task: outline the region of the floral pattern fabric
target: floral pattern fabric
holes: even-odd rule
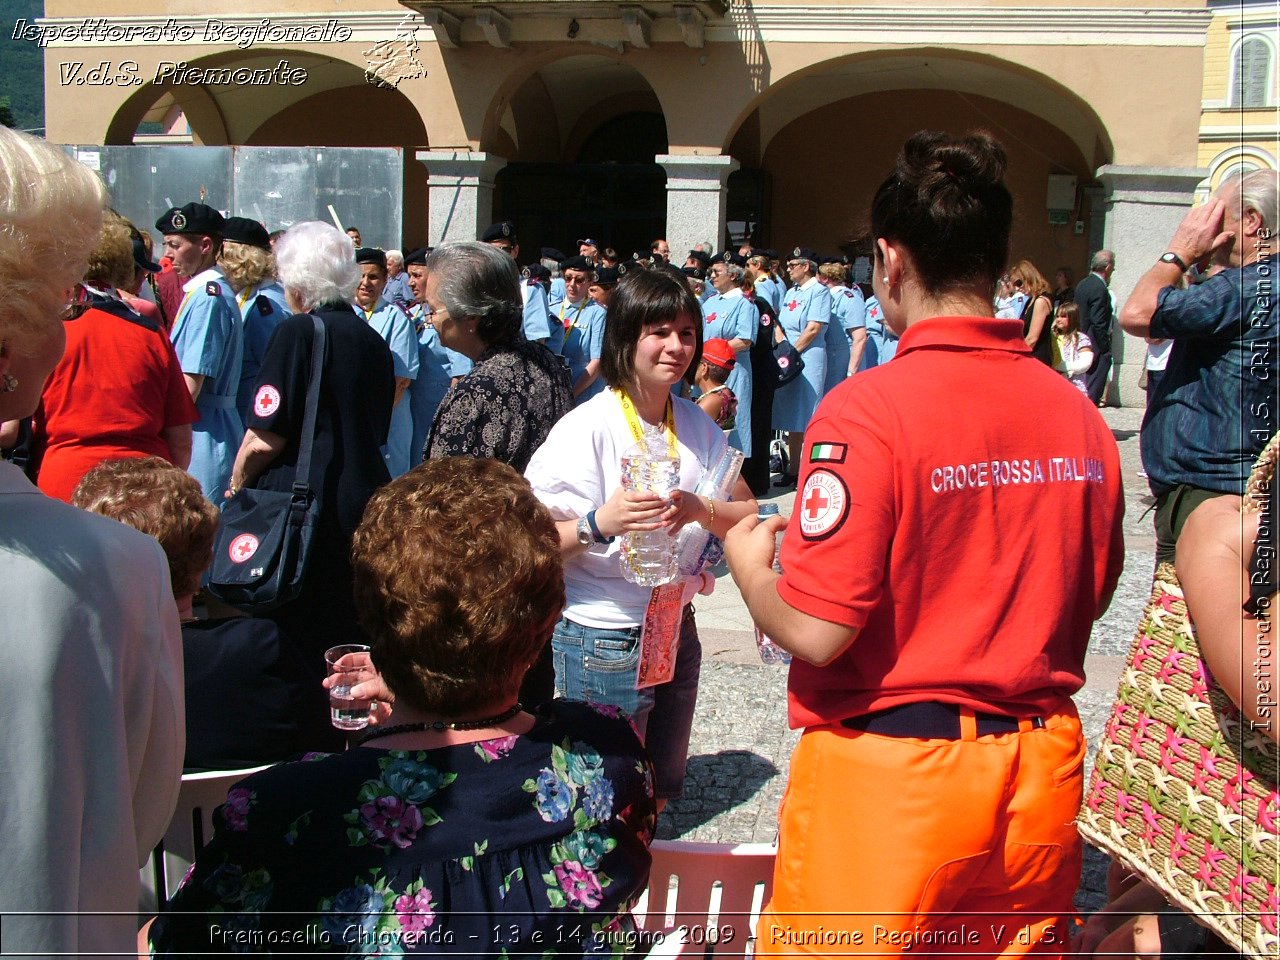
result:
[[[521,340],[511,344],[492,347],[478,359],[474,368],[451,388],[439,405],[424,451],[424,459],[458,456],[494,458],[523,473],[535,450],[542,445],[553,425],[574,405],[569,370],[562,359],[540,344]]]
[[[214,817],[215,835],[150,933],[154,956],[235,951],[390,957],[409,953],[555,957],[625,955],[636,940],[629,910],[647,884],[655,810],[651,767],[629,721],[604,708],[555,700],[539,709],[534,727],[526,734],[423,751],[401,751],[364,747],[279,765],[236,784]]]

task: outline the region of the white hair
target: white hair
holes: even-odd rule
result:
[[[0,285],[5,291],[0,303],[0,342],[6,342],[15,352],[28,355],[37,349],[49,328],[58,323],[67,290],[82,278],[102,226],[107,194],[99,177],[55,145],[0,126]]]
[[[360,279],[360,271],[355,262],[355,250],[349,237],[332,225],[319,221],[308,221],[293,226],[278,240],[275,251],[279,280],[301,309],[308,312],[319,307],[349,302]]]
[[[1278,181],[1280,174],[1273,170],[1260,169],[1241,174],[1234,174],[1223,181],[1217,192],[1217,196],[1239,203],[1241,214],[1245,210],[1253,210],[1258,213],[1265,227],[1275,230],[1280,223],[1280,209],[1278,205]]]
[[[403,268],[404,262],[404,255],[402,251],[397,249],[391,249],[384,252],[389,265],[393,261],[399,263]]]

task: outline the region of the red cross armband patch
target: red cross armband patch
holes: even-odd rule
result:
[[[264,418],[272,415],[279,409],[281,402],[281,394],[277,388],[268,384],[264,384],[258,390],[254,400],[253,411],[256,416]]]
[[[847,518],[850,506],[847,487],[842,479],[830,470],[819,468],[810,473],[796,504],[800,514],[800,526],[802,537],[807,540],[818,541],[827,539],[842,527]]]

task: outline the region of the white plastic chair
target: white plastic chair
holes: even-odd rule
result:
[[[650,958],[685,956],[737,958],[753,956],[756,926],[762,909],[771,894],[776,848],[770,844],[726,844],[659,840],[652,843],[653,865],[648,888],[634,914],[652,947]]]
[[[225,801],[229,790],[240,780],[269,766],[265,765],[245,769],[187,774],[183,775],[177,807],[164,836],[141,871],[143,913],[163,911],[198,853],[212,837],[212,814]],[[158,891],[164,892],[162,898],[155,897]]]

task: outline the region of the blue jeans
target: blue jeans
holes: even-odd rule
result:
[[[685,607],[674,677],[669,683],[637,691],[635,686],[640,654],[640,627],[611,629],[585,626],[564,618],[557,623],[552,638],[557,697],[613,705],[630,714],[648,750],[656,770],[656,796],[662,799],[677,797],[682,793],[702,655],[692,606]]]

